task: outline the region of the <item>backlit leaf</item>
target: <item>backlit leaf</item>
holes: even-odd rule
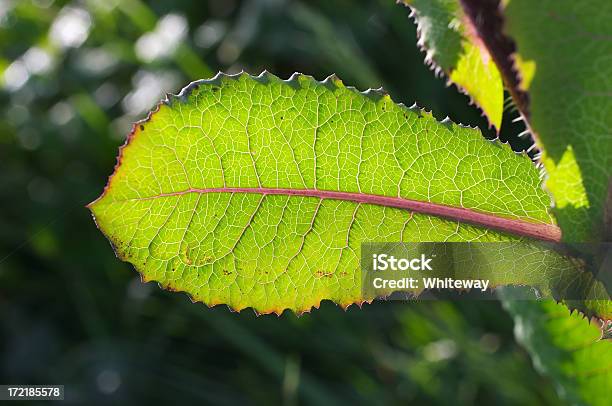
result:
[[[555,202],[554,212],[564,232],[564,238],[569,241],[610,240],[612,230],[604,230],[604,214],[606,205],[612,211],[612,202],[606,202],[612,171],[612,64],[610,58],[612,54],[612,1],[509,0],[505,8],[506,33],[513,38],[517,45],[516,65],[523,79],[522,87],[529,93],[529,109],[523,112],[535,134],[539,146],[543,151],[542,159],[548,174],[546,185],[553,195]]]
[[[549,197],[540,187],[539,173],[527,156],[514,154],[508,146],[485,140],[478,130],[435,120],[430,113],[396,104],[384,93],[371,91],[362,93],[345,86],[334,75],[322,83],[298,73],[285,82],[266,72],[258,77],[217,75],[214,79],[195,82],[162,104],[147,120],[137,124],[120,154],[118,164],[102,196],[90,206],[99,227],[112,242],[119,257],[135,265],[145,280],[155,280],[168,289],[187,292],[196,300],[212,305],[224,303],[237,310],[250,306],[260,312],[305,311],[327,298],[344,306],[373,299],[362,295],[359,263],[361,243],[371,241],[516,241],[514,234],[552,240],[561,238],[548,211]],[[491,276],[491,285],[527,284],[551,291],[551,277],[535,272],[508,272],[501,266]]]
[[[571,314],[567,307],[548,301],[509,300],[509,292],[503,292],[506,298],[505,307],[513,316],[515,321],[515,336],[528,350],[535,366],[538,370],[554,379],[560,396],[573,405],[610,405],[610,386],[612,382],[612,340],[599,340],[602,335],[598,321],[589,321],[577,312]]]
[[[474,101],[483,111],[491,124],[499,131],[503,113],[503,82],[498,68],[480,39],[475,29],[463,11],[459,0],[399,0],[404,4],[410,7],[417,25],[419,38],[418,43],[426,53],[425,62],[437,71],[442,70],[450,82],[454,83]]]

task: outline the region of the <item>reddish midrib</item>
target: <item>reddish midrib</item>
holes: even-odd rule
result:
[[[194,188],[178,192],[167,193],[149,197],[144,199],[152,199],[160,197],[181,195],[189,193],[246,193],[266,195],[279,195],[313,197],[323,199],[333,199],[405,209],[420,213],[438,216],[450,219],[482,226],[513,234],[549,241],[561,241],[561,230],[556,226],[552,224],[537,223],[501,217],[487,213],[475,211],[470,209],[401,198],[360,193],[319,190],[279,188],[262,188],[224,187],[222,188]]]

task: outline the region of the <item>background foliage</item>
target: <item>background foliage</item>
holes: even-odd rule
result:
[[[190,303],[186,297],[162,291],[154,284],[142,284],[135,271],[114,257],[106,240],[94,225],[84,205],[97,197],[113,166],[117,150],[134,121],[141,118],[167,92],[175,93],[191,80],[212,76],[215,71],[258,73],[265,68],[283,78],[298,70],[321,79],[334,72],[346,82],[362,89],[384,85],[396,102],[414,103],[434,111],[437,116],[487,129],[487,122],[467,98],[428,71],[416,46],[415,29],[406,9],[386,0],[362,2],[357,6],[351,1],[172,1],[108,0],[104,1],[0,0],[0,379],[2,383],[65,383],[70,403],[121,401],[203,401],[213,403],[375,403],[421,402],[462,404],[483,403],[560,404],[549,381],[538,375],[512,335],[512,321],[496,302],[459,302],[379,303],[345,311],[326,302],[320,310],[298,318],[292,314],[257,318],[252,312],[232,313],[225,307],[211,309]],[[509,120],[516,114],[509,111],[499,135],[520,150],[529,146],[515,135],[524,129]]]

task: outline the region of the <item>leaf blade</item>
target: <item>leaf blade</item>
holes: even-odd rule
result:
[[[443,71],[450,83],[454,83],[463,93],[467,94],[482,111],[494,128],[500,131],[503,113],[503,81],[498,67],[482,42],[477,31],[464,11],[460,0],[400,0],[400,2],[409,7],[417,25],[418,43],[425,53],[425,63],[433,68],[436,72]]]
[[[612,340],[600,340],[601,332],[595,321],[590,322],[578,313],[572,313],[565,307],[552,301],[536,301],[512,300],[510,292],[505,292],[504,307],[511,313],[515,320],[515,335],[532,356],[534,364],[538,370],[554,379],[557,383],[560,396],[572,404],[583,405],[609,405],[609,394],[606,390],[612,381]]]
[[[611,203],[606,200],[612,174],[612,120],[607,112],[612,110],[608,79],[612,73],[607,57],[612,53],[609,20],[612,15],[612,5],[608,2],[561,2],[549,1],[535,2],[512,0],[505,5],[506,26],[504,31],[515,40],[517,47],[515,58],[519,72],[524,79],[522,85],[529,94],[530,102],[527,111],[523,111],[536,137],[537,144],[543,151],[542,161],[548,174],[546,185],[555,199],[555,213],[568,241],[586,241],[609,240],[611,230],[604,230],[604,210]]]
[[[363,241],[497,241],[515,238],[464,223],[387,206],[339,199],[277,194],[235,193],[226,188],[306,188],[401,198],[459,208],[548,227],[553,225],[546,193],[540,188],[538,172],[527,157],[514,154],[508,147],[484,140],[478,130],[438,122],[428,113],[394,104],[385,93],[362,94],[345,86],[335,77],[321,83],[300,74],[285,82],[267,73],[255,78],[245,74],[233,77],[222,76],[191,86],[179,96],[161,105],[151,120],[138,124],[121,152],[117,168],[102,196],[90,206],[99,227],[111,240],[119,257],[134,264],[146,280],[155,280],[168,289],[186,291],[195,299],[211,304],[225,303],[238,310],[250,306],[261,312],[281,312],[286,308],[305,312],[326,298],[345,306],[362,301],[359,276],[359,243]],[[196,188],[221,188],[227,193],[181,193]]]

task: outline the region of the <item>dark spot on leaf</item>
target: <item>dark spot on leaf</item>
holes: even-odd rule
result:
[[[332,277],[333,275],[333,273],[331,272],[327,272],[323,270],[319,269],[320,270],[315,271],[315,276],[316,278],[327,277]]]
[[[144,125],[141,124],[139,127],[141,131],[144,131]]]

